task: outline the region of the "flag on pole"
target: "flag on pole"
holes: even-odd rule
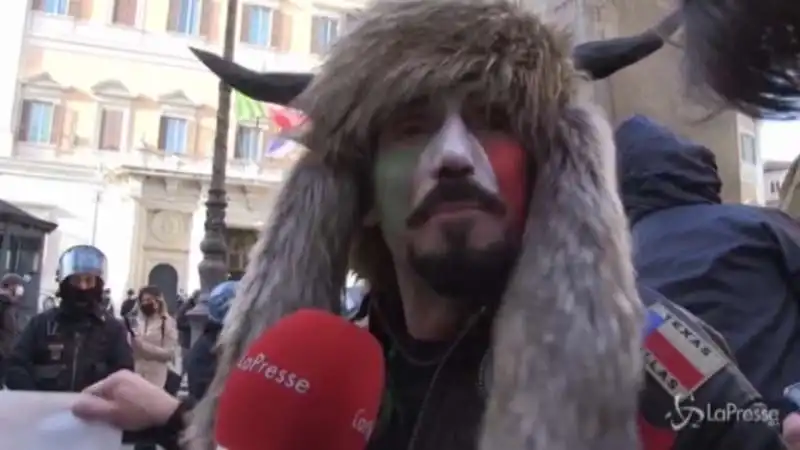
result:
[[[266,117],[266,115],[262,103],[248,97],[234,90],[234,103],[235,115],[237,122],[255,121]]]

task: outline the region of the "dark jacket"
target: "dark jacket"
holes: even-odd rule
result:
[[[87,314],[77,317],[64,313],[61,308],[54,308],[33,317],[17,339],[7,367],[6,384],[9,389],[46,391],[77,392],[121,369],[133,370],[133,358],[124,326],[100,310],[95,314]]]
[[[191,398],[197,401],[203,398],[214,376],[217,365],[217,353],[214,351],[222,326],[215,323],[207,323],[202,334],[192,346],[187,356],[186,368],[189,392]]]
[[[187,300],[180,302],[175,314],[176,325],[178,330],[179,340],[180,348],[187,349],[191,347],[191,324],[189,318],[188,313],[195,305],[194,301]]]
[[[721,186],[713,153],[708,149],[683,139],[645,118],[638,116],[623,123],[616,132],[619,171],[623,202],[631,221],[635,262],[639,280],[699,317],[722,334],[734,353],[740,369],[764,396],[772,407],[780,408],[784,414],[794,407],[782,399],[783,388],[800,380],[800,224],[779,211],[760,207],[734,204],[721,204],[720,193]]]
[[[15,311],[16,307],[8,296],[0,293],[0,381],[2,381],[7,363],[12,350],[14,341],[18,331]]]
[[[694,415],[690,423],[676,431],[673,427],[683,410],[676,412],[674,398],[677,385],[684,384],[689,395],[680,407],[695,407],[705,411],[720,411],[733,404],[741,414],[767,415],[758,394],[727,356],[724,340],[700,320],[668,301],[655,291],[640,287],[640,294],[651,315],[656,314],[661,319],[646,332],[645,358],[648,362],[645,388],[640,395],[640,430],[646,450],[779,450],[785,448],[774,424],[763,421],[728,420],[724,421],[700,420]],[[476,316],[469,331],[449,349],[444,360],[437,363],[429,356],[413,354],[414,361],[408,360],[409,348],[397,348],[408,344],[402,333],[402,313],[394,308],[390,299],[381,298],[380,308],[377,301],[370,308],[370,329],[383,344],[387,363],[387,390],[379,419],[368,447],[369,450],[426,450],[451,449],[468,450],[477,448],[476,439],[485,405],[486,391],[491,388],[490,364],[491,356],[486,353],[490,338],[490,317]],[[707,378],[690,384],[680,372],[687,368],[673,360],[661,364],[653,355],[663,355],[658,349],[658,343],[651,344],[650,336],[671,336],[673,343],[691,343],[698,352],[682,355],[697,368],[705,367]]]

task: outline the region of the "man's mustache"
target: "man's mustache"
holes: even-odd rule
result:
[[[406,221],[407,227],[412,228],[422,225],[433,215],[442,204],[461,202],[475,203],[478,209],[497,215],[505,215],[507,206],[496,196],[489,193],[475,184],[465,181],[444,180],[438,183],[408,217]]]

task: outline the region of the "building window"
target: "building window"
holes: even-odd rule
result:
[[[33,0],[32,9],[38,11],[50,14],[59,15],[68,15],[70,10],[70,0]]]
[[[781,182],[777,180],[771,180],[770,183],[770,193],[775,194],[780,192],[781,184]]]
[[[195,36],[200,34],[202,15],[202,0],[170,0],[170,5],[168,23],[168,30],[174,32]]]
[[[130,27],[135,27],[138,7],[138,0],[114,0],[112,23],[119,25],[132,26]]]
[[[52,144],[56,143],[57,135],[55,131],[59,129],[58,119],[60,115],[58,106],[51,102],[35,100],[23,100],[22,107],[19,131],[19,140],[25,142],[44,144]]]
[[[228,269],[231,273],[244,272],[248,264],[248,258],[252,248],[256,243],[258,239],[258,232],[248,229],[226,228],[226,240],[228,249],[227,258],[227,263]]]
[[[326,52],[338,37],[339,33],[339,21],[338,19],[325,16],[314,16],[312,20],[312,45],[311,52],[315,54],[321,54]]]
[[[99,149],[104,150],[120,150],[122,145],[123,125],[124,115],[123,110],[107,108],[103,108],[100,115],[99,145]]]
[[[262,46],[273,46],[273,26],[274,12],[272,8],[262,6],[250,5],[245,4],[243,7],[243,12],[241,30],[241,41],[250,44]]]
[[[758,161],[758,157],[756,141],[755,137],[751,134],[747,133],[740,133],[740,156],[742,161],[755,165]]]
[[[159,134],[159,148],[168,154],[185,154],[188,144],[188,123],[187,119],[166,116],[162,116],[160,123]]]
[[[255,126],[247,126],[239,125],[237,130],[235,147],[234,152],[235,159],[250,161],[257,161],[261,158],[263,143],[263,131],[259,128]]]

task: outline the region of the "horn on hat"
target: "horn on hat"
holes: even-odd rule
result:
[[[635,36],[607,39],[586,42],[575,47],[572,56],[576,68],[587,73],[592,80],[600,80],[609,77],[615,73],[636,63],[656,52],[663,46],[664,42],[658,35],[647,33]]]
[[[190,48],[194,55],[208,68],[223,81],[234,89],[255,100],[287,106],[308,87],[313,78],[313,73],[263,72],[257,72],[203,50]],[[576,46],[573,51],[573,58],[576,68],[587,73],[592,80],[601,80],[649,56],[663,46],[663,40],[655,34],[644,33],[636,36],[590,41]]]
[[[224,82],[240,93],[256,100],[286,106],[306,88],[313,77],[313,73],[295,73],[281,72],[259,73],[206,51],[194,48],[190,48],[194,55],[209,69]]]

